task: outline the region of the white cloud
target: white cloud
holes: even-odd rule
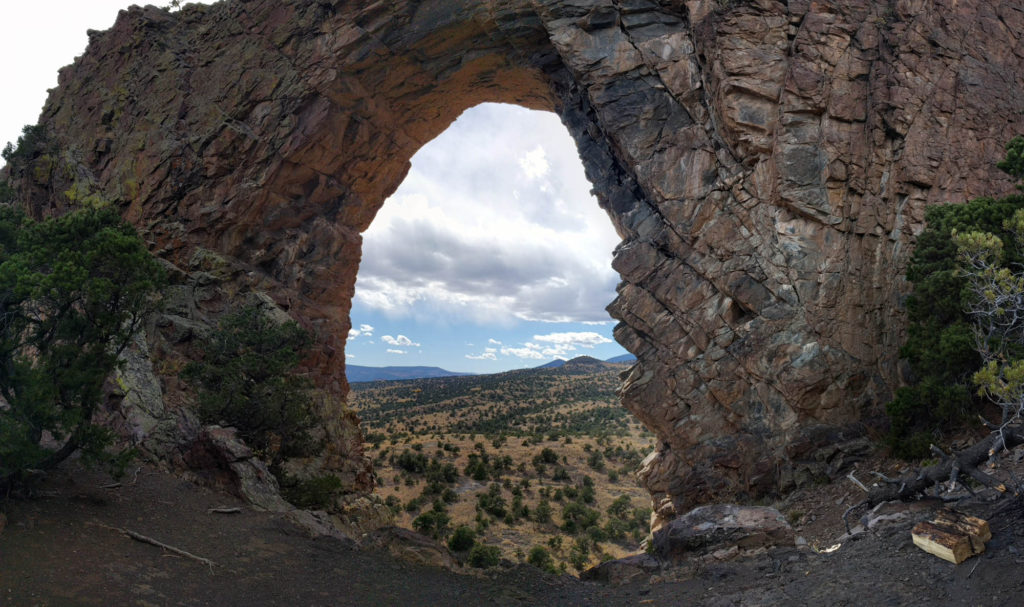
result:
[[[399,317],[419,316],[491,324],[511,324],[515,319],[549,321],[608,321],[604,307],[613,299],[619,278],[611,268],[611,254],[619,240],[609,220],[590,193],[592,186],[584,176],[575,145],[555,114],[486,103],[466,111],[448,130],[414,155],[410,172],[397,192],[387,200],[364,235],[363,255],[356,288],[357,303]],[[537,179],[525,181],[522,172],[527,170]]]
[[[497,357],[495,353],[490,351],[488,351],[478,355],[465,354],[465,358],[473,360],[497,360]]]
[[[524,359],[534,359],[539,360],[545,358],[545,355],[541,352],[529,347],[517,348],[506,347],[501,349],[501,354],[508,356],[513,356]]]
[[[546,175],[550,169],[545,150],[543,146],[538,144],[535,148],[519,158],[518,162],[526,177],[531,180],[535,180]],[[517,192],[513,190],[514,195]]]
[[[387,353],[396,354],[402,355],[407,354],[407,351],[396,349],[387,349],[386,351]]]
[[[397,338],[390,335],[385,335],[381,338],[387,345],[408,347],[410,346],[417,347],[422,344],[414,342],[404,335],[398,335]]]
[[[502,345],[502,342],[498,340],[491,338],[489,340],[488,338],[488,343],[495,345]]]
[[[606,337],[594,332],[555,332],[543,335],[534,335],[534,341],[525,343],[520,347],[502,347],[500,351],[502,355],[526,359],[540,360],[545,359],[568,359],[580,348],[591,349],[598,345],[613,342]]]
[[[368,324],[360,324],[359,330],[354,328],[349,330],[348,335],[348,340],[353,340],[360,336],[371,337],[375,328]]]
[[[534,339],[538,341],[552,343],[561,346],[567,345],[588,348],[592,348],[597,345],[608,343],[612,343],[612,340],[595,332],[558,332],[545,335],[534,335]]]

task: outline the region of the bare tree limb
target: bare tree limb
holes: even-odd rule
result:
[[[998,441],[1008,449],[1024,444],[1024,426],[1005,426],[1001,433],[993,433],[969,448],[953,456],[946,456],[938,463],[921,469],[899,479],[901,485],[887,483],[870,491],[863,505],[873,506],[886,501],[911,499],[923,494],[929,488],[944,481],[957,479],[962,472],[986,486],[1005,492],[1007,488],[1001,482],[980,470],[978,466],[987,460],[990,452]],[[942,452],[936,448],[933,451]]]
[[[851,481],[864,491],[870,493],[870,491],[867,486],[866,486],[854,476],[854,471],[851,470],[847,477]]]
[[[208,566],[211,570],[216,564],[211,560],[194,554],[131,530],[124,528],[119,528],[97,523],[98,526],[119,532],[137,541],[158,547],[180,556],[194,560]]]
[[[234,514],[242,512],[242,508],[238,507],[216,507],[208,509],[208,513],[227,514]]]

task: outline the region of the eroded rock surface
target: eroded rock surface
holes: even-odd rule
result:
[[[1006,140],[1024,126],[1024,15],[1018,3],[977,0],[789,0],[436,0],[363,3],[303,0],[226,0],[173,13],[151,7],[129,9],[108,32],[93,33],[88,51],[62,74],[41,118],[64,151],[58,160],[14,176],[39,214],[67,208],[66,189],[101,189],[117,201],[160,256],[184,269],[209,250],[235,268],[231,284],[264,292],[321,339],[310,367],[333,398],[324,419],[337,420],[346,392],[343,350],[363,231],[406,173],[410,156],[470,106],[491,100],[558,112],[575,139],[598,197],[623,239],[613,263],[624,279],[608,311],[622,321],[614,334],[638,359],[622,390],[623,403],[657,434],[662,446],[646,460],[641,476],[654,498],[658,522],[699,502],[773,490],[799,476],[825,473],[833,460],[819,449],[854,443],[900,382],[896,354],[905,330],[902,272],[927,205],[1012,192],[1012,184],[992,168]],[[332,448],[322,465],[341,469],[361,457],[358,433],[352,425],[332,427]]]

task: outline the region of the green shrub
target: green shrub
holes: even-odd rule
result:
[[[412,524],[414,529],[422,534],[431,536],[435,539],[439,539],[447,533],[450,516],[442,509],[438,509],[435,503],[435,508],[421,514],[415,518]]]
[[[203,360],[189,364],[182,375],[198,388],[198,414],[207,423],[220,423],[235,427],[249,446],[273,466],[289,457],[312,455],[320,445],[311,437],[311,430],[318,424],[310,394],[312,382],[294,371],[311,344],[311,335],[293,322],[278,324],[258,306],[248,306],[223,317],[218,326],[205,343]]]
[[[473,546],[469,554],[469,564],[476,568],[490,568],[498,565],[500,561],[500,549],[496,546],[483,545],[478,543]]]
[[[552,515],[552,508],[549,501],[546,499],[542,498],[536,507],[533,512],[533,520],[538,523],[543,524],[550,523]]]
[[[478,494],[478,509],[491,515],[499,519],[503,519],[508,514],[506,501],[501,493],[501,486],[496,483],[492,483],[487,492]]]
[[[544,546],[538,545],[534,545],[530,550],[527,557],[527,562],[536,567],[549,573],[556,574],[557,570],[550,552]]]
[[[563,523],[561,528],[567,533],[574,535],[584,532],[591,527],[597,525],[600,517],[600,513],[593,509],[589,508],[578,502],[569,502],[563,508],[562,517]]]
[[[279,473],[279,476],[282,497],[295,506],[304,509],[325,509],[329,507],[343,486],[342,480],[331,474],[302,479],[296,479]]]
[[[473,547],[475,543],[476,534],[471,527],[464,525],[460,525],[453,533],[448,542],[449,549],[455,552],[463,552]]]
[[[913,293],[907,298],[908,337],[899,354],[909,363],[915,380],[909,385],[898,389],[894,399],[886,408],[890,423],[888,442],[896,454],[905,457],[923,457],[937,434],[954,427],[979,410],[982,404],[971,386],[971,376],[981,366],[981,359],[976,350],[971,321],[965,312],[965,305],[973,296],[964,279],[957,272],[957,249],[951,234],[977,231],[995,234],[1004,240],[1007,265],[1019,264],[1024,258],[1002,225],[1019,209],[1024,208],[1024,196],[1016,195],[1001,199],[981,198],[965,204],[932,206],[925,211],[926,227],[919,237],[907,270],[907,278],[913,285]]]
[[[124,463],[124,458],[105,453],[113,437],[109,431],[92,424],[93,415],[105,400],[104,383],[118,364],[118,359],[148,314],[156,308],[155,293],[163,281],[164,272],[132,228],[111,209],[85,209],[37,223],[13,206],[1,205],[0,210],[0,356],[0,394],[5,402],[0,408],[0,493],[17,483],[26,469],[50,469],[80,449],[85,458]]]

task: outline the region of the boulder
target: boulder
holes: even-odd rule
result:
[[[370,549],[384,551],[396,558],[416,564],[445,568],[454,570],[458,568],[458,563],[447,547],[430,538],[406,529],[398,527],[384,527],[367,533],[359,539],[360,547]]]
[[[581,573],[580,578],[584,580],[598,581],[615,585],[619,585],[646,579],[662,569],[662,563],[656,558],[647,554],[639,554],[623,558],[609,561],[600,564]]]
[[[194,475],[209,484],[230,490],[253,505],[269,511],[286,512],[294,508],[281,498],[277,481],[264,464],[239,438],[235,429],[211,425],[203,428],[200,434],[182,457]]]
[[[792,546],[796,543],[794,531],[778,510],[768,507],[722,504],[699,507],[671,521],[653,534],[652,549],[655,555],[664,560],[682,560],[690,557],[710,554],[730,558],[738,555],[743,551],[780,546]]]

